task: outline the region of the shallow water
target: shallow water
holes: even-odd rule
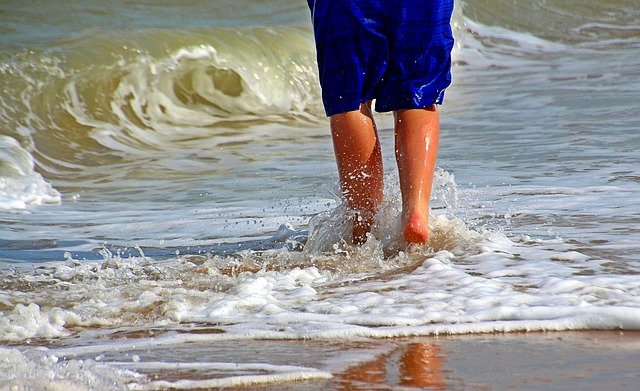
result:
[[[267,340],[343,342],[402,336],[547,330],[640,329],[640,215],[638,158],[640,15],[632,2],[619,0],[587,5],[542,0],[523,7],[496,0],[491,5],[459,4],[453,21],[456,39],[454,79],[441,110],[442,135],[432,205],[432,242],[426,247],[406,248],[398,238],[398,193],[389,116],[378,116],[387,173],[386,202],[373,238],[361,248],[347,245],[327,124],[322,112],[306,4],[289,1],[226,2],[85,2],[81,5],[52,1],[37,9],[15,1],[0,5],[0,86],[0,271],[0,332],[3,382],[52,379],[54,387],[112,385],[116,388],[196,387],[325,378],[376,355],[370,351],[342,360],[338,367],[285,354],[247,363],[226,354],[196,357],[179,347],[189,343],[233,347],[236,340],[268,347]],[[165,378],[149,376],[174,366],[179,374]]]

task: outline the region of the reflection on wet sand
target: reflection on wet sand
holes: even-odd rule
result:
[[[431,342],[420,342],[401,346],[390,353],[378,356],[376,360],[349,368],[345,373],[335,375],[341,380],[338,390],[352,391],[359,390],[370,390],[377,385],[382,386],[398,385],[433,390],[446,390],[442,367],[445,361],[438,344]]]

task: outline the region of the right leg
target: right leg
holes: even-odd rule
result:
[[[366,242],[366,234],[372,227],[378,207],[382,203],[383,193],[383,167],[380,143],[369,103],[361,105],[359,110],[336,114],[330,116],[331,130],[341,186],[344,199],[348,208],[354,212],[354,219],[353,240],[357,245]]]
[[[396,122],[395,130],[396,158],[398,166],[402,198],[402,221],[404,229],[404,239],[409,243],[424,243],[428,241],[429,235],[428,219],[429,215],[429,202],[438,149],[439,133],[439,122],[437,106],[433,105],[424,109],[399,110],[395,112]]]

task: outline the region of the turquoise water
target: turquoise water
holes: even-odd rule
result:
[[[453,22],[456,39],[454,81],[441,108],[442,135],[432,206],[433,241],[426,247],[406,249],[398,238],[398,191],[389,116],[378,116],[387,175],[386,202],[373,238],[361,248],[349,246],[336,184],[337,178],[327,121],[323,116],[306,4],[290,1],[197,1],[47,2],[36,7],[27,2],[3,2],[0,6],[0,292],[0,382],[60,387],[114,384],[116,389],[168,388],[180,379],[187,389],[248,383],[267,372],[269,382],[328,378],[341,367],[284,356],[251,365],[230,354],[227,358],[178,348],[186,343],[226,347],[259,341],[268,350],[269,340],[316,340],[334,343],[413,335],[535,330],[640,329],[640,216],[638,159],[640,14],[632,1],[582,2],[541,1],[523,4],[494,0],[488,3],[459,4]],[[358,360],[346,353],[343,366]],[[243,368],[239,379],[229,365]]]

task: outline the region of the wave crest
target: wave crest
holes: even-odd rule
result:
[[[210,147],[223,143],[251,140],[274,131],[274,123],[302,127],[310,123],[316,124],[324,118],[315,61],[313,37],[309,30],[293,27],[251,28],[214,28],[186,31],[152,30],[99,36],[95,34],[65,41],[50,50],[16,54],[0,68],[0,84],[8,93],[0,99],[2,106],[12,109],[0,113],[2,129],[10,129],[6,135],[20,139],[23,145],[31,145],[38,153],[38,165],[50,172],[74,170],[88,166],[101,166],[134,156],[145,156],[168,150]]]
[[[143,55],[98,71],[104,76],[102,86],[113,86],[112,93],[89,102],[83,92],[83,83],[96,75],[93,68],[66,85],[65,93],[68,98],[67,109],[77,123],[91,127],[91,136],[101,144],[116,150],[125,150],[143,143],[155,149],[163,149],[166,144],[214,137],[218,134],[228,135],[230,129],[250,133],[257,124],[272,123],[288,123],[301,120],[317,121],[321,112],[320,99],[311,41],[293,33],[293,29],[257,29],[246,35],[239,31],[225,31],[218,34],[219,43],[180,48],[164,58]],[[104,118],[100,116],[105,112],[111,114]]]

